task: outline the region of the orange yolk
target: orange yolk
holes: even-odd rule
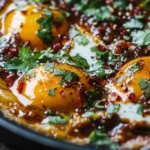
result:
[[[85,91],[88,91],[93,89],[88,83],[87,78],[87,74],[80,69],[74,66],[70,66],[66,64],[59,64],[53,67],[56,68],[54,69],[58,68],[72,72],[76,73],[79,76],[80,80],[68,87],[65,87],[59,83],[61,82],[62,76],[54,76],[54,72],[49,72],[45,70],[45,66],[43,65],[33,69],[33,74],[24,76],[18,83],[18,85],[17,85],[21,90],[19,93],[32,102],[31,105],[36,106],[43,109],[44,108],[49,109],[53,111],[61,111],[66,112],[73,111],[77,108],[82,107],[85,101],[85,96],[84,98]],[[50,89],[54,89],[54,95],[49,95],[49,91]],[[15,94],[18,98],[20,101],[19,95]]]
[[[150,78],[150,57],[141,57],[143,58],[139,58],[132,61],[123,66],[116,76],[111,86],[111,93],[113,93],[109,95],[109,100],[114,101],[120,100],[126,102],[139,102],[139,101],[144,95],[144,94],[139,84],[140,80],[144,78],[145,79],[149,80]]]
[[[18,33],[20,37],[24,42],[29,41],[32,45],[32,47],[38,49],[36,50],[41,50],[45,48],[50,44],[44,44],[44,43],[37,35],[37,33],[40,28],[40,24],[38,22],[37,24],[37,19],[41,18],[41,13],[42,15],[44,8],[45,10],[45,6],[32,5],[28,5],[21,10],[16,10],[12,11],[7,15],[6,15],[4,23],[4,34],[12,33],[14,34]],[[56,42],[58,37],[58,34],[65,35],[67,34],[68,26],[68,25],[67,21],[65,17],[60,11],[56,10],[50,10],[50,11],[53,15],[53,20],[54,24],[52,28],[51,29],[54,39],[53,42]],[[59,26],[56,25],[55,22],[58,22],[59,18],[61,18],[61,25]]]

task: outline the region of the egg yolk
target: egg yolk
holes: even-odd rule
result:
[[[143,58],[138,58],[130,62],[123,66],[116,76],[112,83],[111,89],[111,93],[109,96],[109,100],[114,101],[120,101],[120,100],[124,102],[138,102],[144,97],[144,93],[139,83],[143,79],[149,80],[150,78],[150,57],[141,57]]]
[[[58,68],[63,70],[67,70],[76,74],[79,76],[79,80],[75,82],[70,82],[70,86],[64,87],[64,85],[61,85],[60,82],[62,78],[62,76],[55,76],[53,72],[46,71],[44,65],[38,67],[32,70],[32,74],[27,75],[20,79],[18,83],[17,84],[17,89],[19,86],[19,90],[18,90],[20,94],[17,94],[12,90],[12,92],[17,96],[19,100],[21,100],[19,96],[21,94],[22,95],[26,98],[32,102],[31,105],[36,106],[42,109],[45,108],[45,109],[49,109],[53,111],[64,111],[62,112],[74,111],[76,107],[77,108],[82,107],[85,101],[85,99],[84,95],[86,91],[92,90],[92,86],[88,84],[87,78],[87,74],[80,69],[74,66],[70,66],[66,64],[59,64],[53,67],[56,69]],[[48,92],[52,92],[51,94]]]
[[[29,41],[34,49],[35,47],[37,50],[41,50],[48,47],[47,46],[52,43],[45,44],[45,42],[41,40],[37,34],[38,30],[40,29],[40,25],[37,21],[38,19],[42,17],[43,12],[45,8],[45,6],[31,5],[27,5],[21,10],[14,10],[10,12],[10,13],[6,15],[4,23],[4,34],[6,34],[10,33],[14,34],[18,33],[20,37],[24,42]],[[58,40],[58,36],[59,34],[63,35],[67,34],[68,28],[68,24],[66,19],[64,15],[58,10],[49,10],[53,15],[53,21],[52,19],[53,25],[50,30],[51,30],[54,40],[53,38],[53,42],[59,41]]]

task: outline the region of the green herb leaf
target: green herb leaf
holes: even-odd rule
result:
[[[142,115],[143,113],[144,108],[143,105],[139,104],[137,110],[137,114]]]
[[[142,29],[144,26],[142,22],[136,19],[131,19],[131,20],[127,22],[123,25],[125,28],[132,29]]]
[[[133,72],[136,72],[142,69],[142,68],[139,62],[136,62],[134,63],[127,69]]]
[[[75,8],[79,11],[80,11],[86,15],[88,17],[93,17],[98,21],[114,21],[116,18],[115,17],[111,12],[107,5],[105,5],[100,1],[90,1],[86,0],[82,1],[77,1],[71,0],[73,1],[67,0],[66,1],[67,3],[71,3],[75,5]]]
[[[82,33],[78,30],[74,28],[72,28],[69,33],[71,38],[75,38],[76,36],[80,36],[81,34]]]
[[[55,89],[50,89],[48,93],[49,96],[54,96],[55,94]]]
[[[90,144],[93,144],[99,146],[107,146],[111,148],[112,150],[116,150],[118,146],[116,143],[112,142],[108,135],[102,130],[94,130],[90,135],[87,142]]]
[[[89,67],[89,63],[88,65],[87,60],[82,57],[78,54],[72,58],[74,59],[74,60],[77,66],[83,68],[84,69],[88,69]]]
[[[92,46],[91,51],[96,53],[97,54],[97,58],[98,60],[107,61],[108,60],[109,52],[110,51],[107,51],[103,52],[98,49],[94,47],[93,48]]]
[[[148,46],[150,46],[150,39],[149,41],[150,37],[150,29],[148,29],[144,31],[132,32],[132,34],[131,35],[133,39],[133,43],[134,43],[141,46],[143,45]]]
[[[108,114],[113,114],[119,111],[120,107],[119,105],[115,104],[110,104],[109,106],[108,104],[107,111]]]
[[[63,70],[59,68],[58,68],[54,70],[54,76],[62,76],[62,78],[60,82],[60,84],[65,84],[67,82],[72,82],[80,80],[79,79],[79,77],[76,73],[68,71],[69,70]]]
[[[88,91],[86,94],[88,102],[91,103],[92,102],[93,104],[93,101],[98,100],[101,96],[101,92],[99,91],[94,90],[96,91]]]
[[[142,78],[139,82],[139,85],[142,90],[143,90],[145,95],[147,99],[150,98],[150,82],[146,79]]]
[[[68,120],[64,118],[62,118],[59,116],[51,116],[47,117],[46,119],[44,119],[42,123],[46,123],[55,124],[67,124],[68,122]]]
[[[77,43],[80,45],[86,46],[89,42],[89,40],[84,36],[78,36],[77,39]]]
[[[54,71],[53,66],[54,68],[54,63],[46,63],[45,66],[46,71],[53,72]]]
[[[7,68],[9,70],[15,70],[20,71],[26,73],[35,66],[36,66],[38,62],[37,61],[40,56],[40,52],[37,58],[37,52],[35,56],[34,52],[32,55],[31,50],[29,47],[22,47],[20,51],[19,52],[19,58],[16,58],[5,63],[5,68]]]
[[[146,9],[149,10],[150,10],[150,0],[143,0],[143,1],[140,5],[141,7]]]
[[[91,117],[94,116],[95,113],[93,112],[87,112],[83,114],[82,117],[85,118]]]
[[[40,24],[40,28],[42,28],[38,30],[37,34],[43,42],[43,43],[47,44],[51,43],[53,39],[53,35],[51,29],[51,28],[53,25],[53,15],[48,9],[44,9],[44,12],[43,13],[45,16],[38,19],[37,18],[37,22]]]
[[[125,9],[128,4],[128,0],[114,0],[112,1],[114,6],[118,8],[120,10],[121,10]]]

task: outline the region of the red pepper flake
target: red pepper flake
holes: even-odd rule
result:
[[[53,46],[54,52],[58,52],[62,47],[61,43],[58,43]]]
[[[61,91],[60,94],[62,97],[66,97],[66,93],[63,91]]]
[[[101,80],[100,83],[102,87],[106,85],[107,81],[105,80]]]
[[[25,15],[27,14],[27,11],[21,11],[22,14]]]
[[[135,99],[135,94],[134,93],[130,93],[128,97],[131,101],[134,101]]]
[[[17,89],[17,91],[21,94],[24,86],[25,84],[25,82],[23,81],[21,81],[18,86]]]
[[[106,64],[105,67],[106,70],[110,69],[110,66]]]
[[[14,75],[10,76],[9,76],[5,79],[7,87],[8,86],[12,86],[13,85],[15,80],[16,80],[16,76]]]
[[[120,101],[121,99],[121,98],[116,92],[112,92],[114,93],[111,93],[111,101],[110,99],[111,102]]]
[[[10,48],[9,50],[11,55],[16,56],[17,54],[17,48]]]

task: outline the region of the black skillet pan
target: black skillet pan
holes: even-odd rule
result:
[[[33,149],[52,150],[109,150],[109,148],[107,147],[100,147],[98,148],[90,146],[80,146],[72,144],[58,140],[55,139],[41,134],[34,131],[16,123],[7,119],[1,113],[0,115],[0,140],[8,145],[16,145],[17,148],[18,146],[18,150],[21,150],[23,147],[23,150],[29,149]],[[15,150],[17,149],[16,147]]]

